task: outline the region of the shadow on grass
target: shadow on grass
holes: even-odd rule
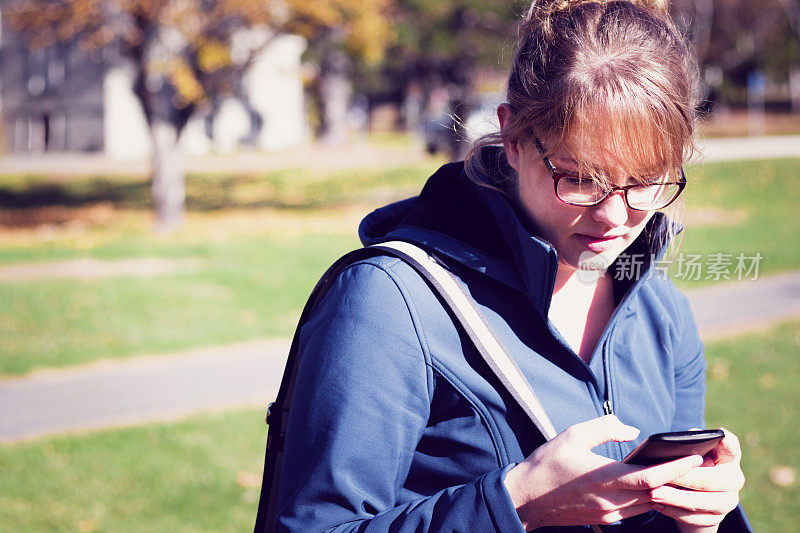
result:
[[[374,171],[358,170],[326,174],[315,174],[301,169],[277,171],[255,176],[226,176],[195,174],[186,177],[186,207],[188,211],[202,212],[233,208],[242,209],[259,209],[266,208],[304,210],[345,204],[366,199],[389,190],[415,190],[427,175],[427,168],[413,167]],[[115,209],[152,209],[151,183],[147,180],[125,177],[93,177],[61,183],[27,175],[23,179],[0,180],[0,224],[8,226],[27,226],[45,223],[61,223],[69,210],[90,208],[99,204]]]
[[[149,183],[137,183],[111,182],[103,179],[98,178],[74,184],[39,183],[34,178],[30,186],[0,186],[0,207],[7,209],[18,209],[42,207],[84,207],[101,202],[109,202],[120,207],[144,207],[149,206]]]

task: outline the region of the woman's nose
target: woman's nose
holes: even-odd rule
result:
[[[600,203],[592,208],[592,217],[597,221],[606,224],[610,227],[614,227],[621,226],[627,223],[629,215],[627,206],[624,196],[624,191],[618,190],[613,192]]]

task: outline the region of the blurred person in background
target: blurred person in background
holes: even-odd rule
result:
[[[686,181],[681,165],[692,153],[695,122],[695,68],[688,45],[669,17],[664,1],[536,0],[525,15],[504,103],[498,109],[500,130],[478,140],[464,162],[445,165],[430,178],[419,196],[384,207],[364,218],[359,231],[365,245],[400,239],[423,247],[462,282],[539,397],[558,434],[549,442],[527,418],[423,279],[406,263],[386,255],[356,262],[343,271],[300,331],[300,363],[288,425],[277,509],[276,531],[559,531],[623,531],[686,532],[745,531],[749,528],[738,504],[743,481],[738,440],[730,431],[709,455],[687,457],[647,468],[620,462],[648,434],[704,427],[705,352],[686,298],[654,267],[679,229],[673,214]]]

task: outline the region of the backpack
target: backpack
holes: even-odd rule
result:
[[[389,255],[401,259],[417,271],[450,309],[492,370],[499,378],[548,441],[557,434],[550,420],[528,382],[512,358],[493,333],[472,299],[460,285],[459,281],[432,256],[417,246],[403,241],[391,241],[355,250],[341,257],[324,273],[313,290],[303,310],[294,335],[281,384],[275,401],[267,406],[266,421],[269,425],[262,486],[255,527],[255,533],[263,533],[272,531],[275,518],[279,483],[289,414],[298,367],[299,333],[318,303],[326,294],[332,283],[343,270],[355,262],[377,256]]]

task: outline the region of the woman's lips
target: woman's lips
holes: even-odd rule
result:
[[[623,237],[621,236],[601,237],[581,234],[577,234],[578,239],[581,240],[586,247],[593,252],[597,253],[601,253],[610,249]]]

